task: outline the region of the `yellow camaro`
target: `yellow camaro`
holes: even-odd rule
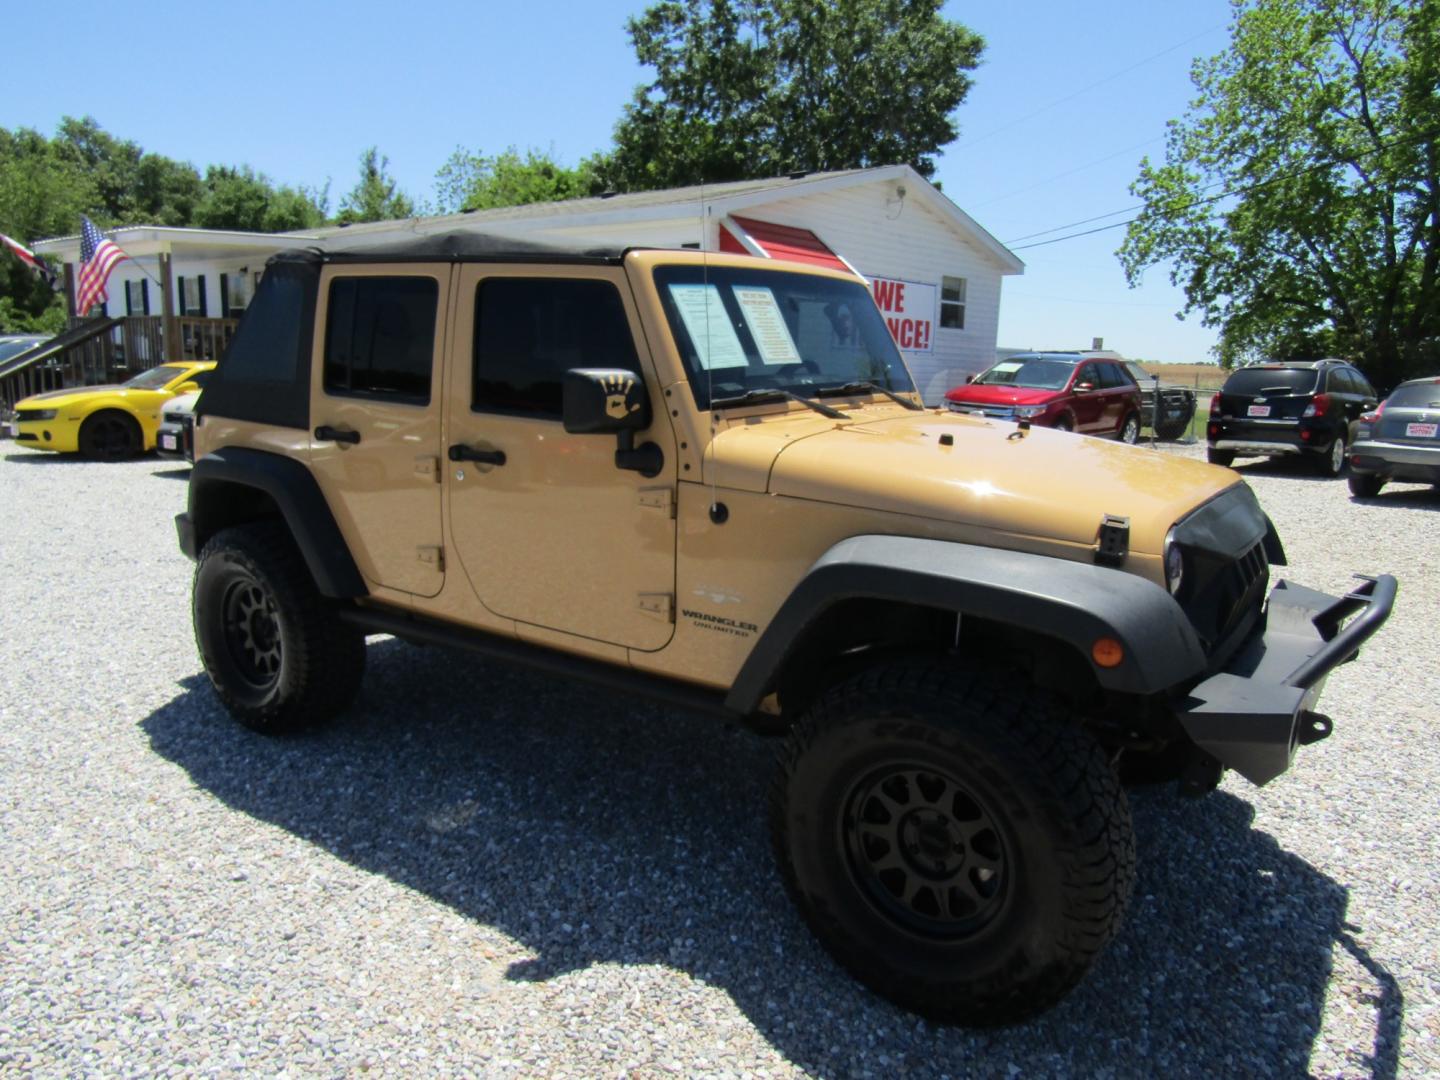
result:
[[[119,385],[82,387],[37,394],[18,401],[10,433],[20,446],[59,452],[78,452],[89,459],[118,459],[153,450],[163,405],[177,395],[198,392],[216,365],[212,362],[172,362],[152,368]]]

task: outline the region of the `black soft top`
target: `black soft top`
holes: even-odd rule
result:
[[[619,263],[629,248],[595,243],[567,244],[544,243],[512,236],[459,230],[418,236],[401,240],[334,250],[316,247],[281,252],[270,259],[268,265],[293,264],[339,264],[381,262],[519,262],[615,265]]]

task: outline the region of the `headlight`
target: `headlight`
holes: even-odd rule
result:
[[[1167,585],[1172,595],[1178,594],[1182,584],[1184,575],[1184,556],[1181,547],[1173,542],[1173,528],[1166,538],[1164,546],[1164,569]]]
[[[55,419],[59,411],[55,409],[33,411],[27,410],[31,414],[25,419],[39,421]]]
[[[1025,405],[1023,406],[1016,406],[1014,410],[1014,415],[1019,418],[1033,418],[1045,412],[1047,406],[1043,405]]]

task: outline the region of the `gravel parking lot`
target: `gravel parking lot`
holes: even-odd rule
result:
[[[1353,571],[1394,572],[1402,583],[1395,614],[1361,659],[1333,674],[1321,706],[1338,720],[1335,734],[1262,792],[1233,777],[1200,802],[1149,789],[1133,795],[1141,869],[1128,924],[1087,981],[1057,1009],[1025,1027],[982,1033],[933,1027],[860,990],[815,944],[784,897],[769,854],[763,804],[774,746],[707,720],[434,649],[372,639],[363,700],[334,728],[301,738],[267,741],[227,721],[200,670],[189,622],[190,565],[176,548],[172,519],[184,504],[188,471],[161,460],[92,465],[0,445],[0,509],[4,516],[0,633],[0,1074],[121,1076],[159,1074],[685,1076],[1440,1075],[1440,748],[1433,721],[1440,690],[1440,588],[1435,571],[1440,494],[1396,484],[1376,500],[1351,501],[1345,485],[1272,464],[1241,468],[1281,530],[1297,582],[1339,592]]]

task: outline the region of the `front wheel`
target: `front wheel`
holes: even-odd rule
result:
[[[790,895],[827,950],[863,983],[906,1008],[944,1022],[984,1026],[1014,1022],[1042,1012],[1075,986],[1116,931],[1134,881],[1134,839],[1127,803],[1104,751],[1054,700],[982,673],[937,662],[878,666],[832,689],[805,715],[787,744],[771,795],[772,843]]]
[[[93,414],[82,423],[78,435],[78,446],[82,456],[93,461],[105,461],[125,459],[138,455],[142,449],[142,434],[138,423],[128,413],[111,409]]]
[[[1069,417],[1062,417],[1057,419],[1053,426],[1054,430],[1068,432],[1073,432],[1073,423]]]
[[[365,663],[365,640],[360,630],[338,621],[336,610],[320,595],[289,533],[280,524],[264,522],[222,530],[206,544],[198,559],[193,592],[193,612],[196,637],[205,667],[223,705],[242,724],[267,735],[290,732],[325,721],[348,705],[358,690]]]
[[[1128,444],[1135,444],[1138,440],[1141,426],[1138,415],[1131,413],[1126,416],[1118,434],[1119,441]]]

